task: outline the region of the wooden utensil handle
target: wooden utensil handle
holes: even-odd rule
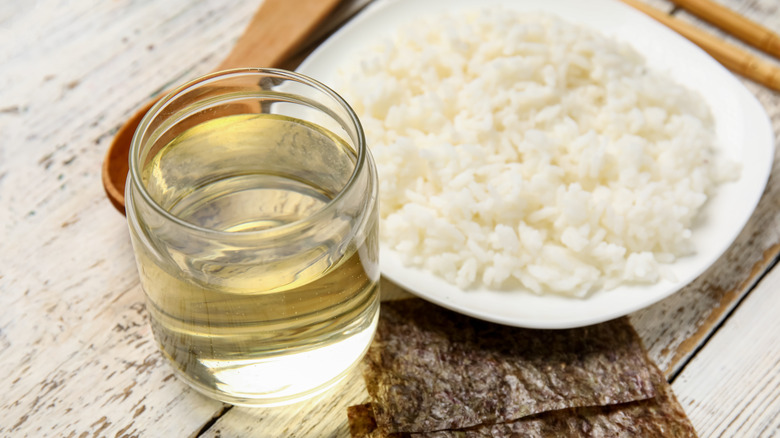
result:
[[[223,70],[242,67],[270,67],[277,66],[292,53],[321,21],[330,13],[340,0],[264,0],[260,7],[253,17],[245,32],[239,39],[233,49],[216,70]],[[302,14],[315,19],[300,20]]]
[[[780,92],[780,69],[758,58],[699,29],[692,25],[675,18],[638,0],[620,0],[624,3],[644,13],[677,32],[699,46],[727,68],[737,73],[775,90]]]
[[[775,57],[780,58],[780,37],[772,31],[718,3],[708,0],[671,0],[672,2],[704,20],[749,44]]]

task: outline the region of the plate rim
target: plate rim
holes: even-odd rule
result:
[[[775,149],[774,135],[768,115],[756,96],[725,68],[693,43],[649,17],[620,2],[604,0],[590,0],[589,7],[607,6],[651,28],[665,37],[673,39],[683,52],[691,51],[699,58],[708,60],[703,70],[714,69],[730,86],[741,106],[745,132],[750,131],[752,137],[763,137],[763,141],[754,142],[764,146],[764,155],[769,158],[762,169],[749,169],[758,171],[757,189],[751,193],[746,204],[749,208],[739,216],[738,223],[728,230],[728,236],[720,241],[717,249],[708,253],[705,261],[698,268],[687,273],[684,279],[667,286],[663,292],[650,295],[619,308],[577,318],[557,319],[510,318],[459,305],[457,301],[450,301],[446,293],[431,292],[423,289],[408,274],[413,273],[427,278],[423,285],[438,287],[461,294],[490,293],[502,295],[516,293],[544,299],[551,295],[540,296],[527,291],[504,291],[484,289],[464,291],[433,274],[416,267],[400,267],[387,261],[396,259],[399,254],[380,243],[380,269],[382,276],[417,296],[454,311],[487,321],[520,327],[543,329],[563,329],[589,325],[624,316],[652,305],[682,290],[718,261],[733,244],[752,216],[765,191],[771,172]],[[311,64],[329,50],[331,46],[347,35],[363,22],[395,8],[406,8],[416,0],[376,0],[331,36],[305,59],[296,70],[306,75]],[[477,3],[468,1],[426,0],[425,8],[442,7],[441,12],[465,5],[484,7],[487,3],[512,7],[513,0],[494,0]],[[570,303],[580,303],[592,299],[593,295],[583,299],[552,295],[551,301],[562,299]],[[577,4],[569,0],[547,0],[546,5]],[[755,147],[746,143],[748,139],[743,131],[741,147]],[[540,7],[541,12],[550,11],[545,7]],[[621,287],[617,287],[625,293],[632,293]],[[596,294],[612,292],[600,290]],[[635,47],[642,56],[647,55]],[[658,70],[650,64],[651,69]]]

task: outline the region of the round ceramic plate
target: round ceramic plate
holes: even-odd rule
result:
[[[568,298],[549,294],[537,295],[526,291],[462,290],[423,270],[404,266],[398,254],[386,247],[380,247],[380,266],[384,276],[419,296],[455,311],[493,322],[532,328],[565,328],[589,325],[622,316],[652,304],[678,291],[714,263],[735,239],[751,215],[763,192],[774,156],[774,138],[767,115],[756,99],[734,76],[692,43],[642,14],[616,1],[604,0],[547,0],[540,2],[529,0],[498,0],[484,1],[454,0],[378,0],[330,38],[308,57],[298,70],[331,86],[336,85],[339,67],[352,64],[367,42],[393,34],[398,26],[417,17],[465,8],[484,7],[496,4],[523,11],[553,13],[568,21],[589,27],[628,43],[644,55],[649,66],[672,77],[675,81],[699,92],[709,104],[715,120],[717,136],[722,153],[742,166],[740,180],[720,185],[715,196],[709,200],[694,231],[695,255],[680,259],[669,266],[677,279],[646,286],[625,286],[610,290],[596,292],[584,299]]]

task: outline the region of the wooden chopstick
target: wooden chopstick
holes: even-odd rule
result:
[[[756,22],[740,15],[728,8],[711,0],[670,0],[675,4],[685,9],[691,13],[764,52],[780,59],[780,36]]]
[[[734,72],[777,91],[780,91],[780,69],[765,61],[698,28],[681,20],[675,18],[638,0],[620,0],[624,3],[644,13],[675,31],[699,46],[727,68]]]

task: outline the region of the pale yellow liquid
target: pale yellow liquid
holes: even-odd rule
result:
[[[323,391],[343,377],[364,353],[373,335],[378,314],[376,218],[373,214],[360,237],[337,234],[309,249],[305,244],[285,244],[257,253],[224,242],[198,247],[197,241],[183,243],[182,248],[166,247],[158,253],[136,244],[138,261],[155,336],[161,348],[188,384],[215,398],[235,404],[268,405],[288,403]],[[324,207],[346,183],[355,164],[355,153],[331,133],[298,120],[272,115],[226,116],[189,129],[165,146],[144,168],[143,178],[149,192],[159,204],[185,221],[242,238],[255,230],[273,234],[276,228],[306,218]]]

